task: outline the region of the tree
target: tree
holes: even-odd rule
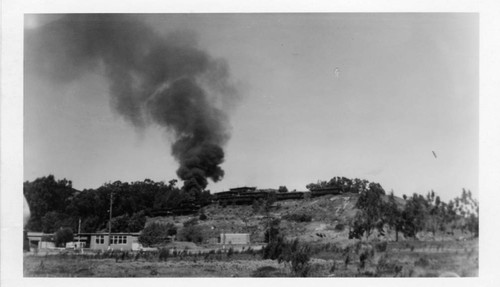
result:
[[[299,277],[307,277],[310,271],[310,265],[309,263],[311,255],[311,249],[309,245],[304,243],[299,242],[298,239],[296,239],[290,243],[285,244],[285,247],[282,253],[281,261],[289,262],[291,268],[292,274]]]
[[[279,219],[273,220],[273,221],[265,235],[267,243],[263,250],[263,258],[266,259],[278,260],[279,263],[286,262],[290,265],[291,273],[295,276],[306,277],[310,270],[310,263],[309,265],[311,250],[309,245],[301,243],[296,239],[291,242],[287,241],[281,233],[279,226]]]
[[[473,214],[467,218],[466,221],[466,227],[468,231],[474,235],[474,237],[479,237],[479,217],[474,214]]]
[[[260,198],[261,199],[254,200],[252,204],[252,209],[253,213],[258,214],[261,209],[264,204],[264,200]]]
[[[455,214],[458,210],[458,212],[461,217],[460,223],[460,227],[462,230],[467,230],[476,237],[480,236],[479,235],[479,206],[478,201],[472,198],[472,194],[470,190],[467,191],[463,188],[461,197],[455,199],[458,203],[455,208]]]
[[[144,227],[146,222],[146,217],[144,211],[139,212],[135,213],[131,216],[126,214],[114,217],[113,217],[111,221],[112,229],[115,232],[137,232],[141,231]]]
[[[406,202],[405,208],[402,214],[402,230],[403,234],[407,237],[415,237],[417,233],[425,228],[428,214],[427,212],[428,208],[428,203],[426,199],[421,195],[417,195],[415,192],[412,197],[408,198]]]
[[[278,192],[280,193],[284,193],[288,192],[288,188],[285,186],[279,186]]]
[[[393,192],[392,191],[388,197],[388,201],[385,205],[384,210],[384,220],[388,225],[388,226],[394,230],[395,230],[395,234],[396,236],[395,240],[398,241],[399,237],[398,235],[402,228],[402,224],[403,224],[401,216],[402,216],[402,210],[400,210],[398,206]]]
[[[48,212],[42,217],[41,222],[41,231],[45,233],[52,233],[63,227],[69,227],[74,226],[73,218],[69,217],[65,214],[54,211],[49,211],[51,212]]]
[[[140,243],[146,246],[151,246],[158,245],[164,243],[168,243],[170,240],[170,236],[177,234],[177,229],[174,224],[170,223],[164,224],[154,222],[147,225],[142,231],[138,239]]]
[[[358,238],[359,235],[364,233],[367,239],[369,237],[374,229],[378,229],[380,233],[383,232],[384,218],[384,211],[385,205],[383,199],[385,192],[381,185],[377,183],[370,183],[368,189],[360,193],[356,206],[359,210],[357,215],[351,227],[354,232],[350,235],[354,238]]]
[[[128,224],[128,232],[138,232],[142,230],[145,226],[147,220],[144,211],[140,211],[140,212],[135,213],[131,216],[130,216]]]
[[[125,214],[126,215],[116,216],[111,219],[111,223],[112,231],[115,232],[128,232],[129,216]]]
[[[268,243],[278,240],[280,233],[280,222],[281,222],[279,218],[277,218],[270,221],[268,221],[268,226],[266,230],[264,235],[265,239],[265,242]]]
[[[315,183],[306,184],[306,188],[312,191],[313,190],[328,188],[338,189],[344,192],[360,193],[368,189],[369,181],[356,178],[357,179],[351,179],[344,177],[337,177],[339,176],[331,178],[329,181],[319,181],[319,180]]]
[[[92,233],[102,229],[105,228],[106,225],[105,221],[101,221],[101,219],[97,216],[90,216],[82,219],[81,224],[81,232],[88,233]]]
[[[276,238],[274,238],[266,244],[263,249],[263,258],[266,259],[276,260],[277,258],[281,263],[281,257],[282,257],[286,242],[283,236],[277,233]]]
[[[61,247],[65,247],[65,244],[68,242],[72,242],[74,238],[72,229],[68,228],[62,228],[55,232],[54,237],[55,245]]]
[[[205,239],[205,228],[199,225],[195,224],[193,225],[188,225],[184,227],[179,231],[178,236],[177,236],[180,241],[185,241],[197,243],[202,243]]]
[[[56,180],[52,174],[46,177],[38,178],[32,182],[26,181],[23,185],[23,193],[30,207],[31,216],[26,227],[27,230],[36,231],[43,231],[42,218],[49,212],[54,212],[58,214],[65,214],[67,206],[76,192],[72,187],[72,182],[65,179],[61,180]],[[58,228],[61,226],[55,226]]]

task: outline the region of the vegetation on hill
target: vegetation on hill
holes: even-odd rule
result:
[[[163,182],[157,182],[147,179],[140,181],[129,183],[118,181],[107,183],[96,189],[87,189],[80,191],[72,188],[72,182],[65,179],[57,181],[52,174],[46,177],[38,178],[31,182],[25,181],[23,191],[31,210],[31,217],[26,227],[29,231],[42,231],[46,233],[52,233],[62,227],[67,227],[77,231],[79,218],[81,221],[81,232],[95,232],[100,230],[107,229],[109,217],[110,202],[112,199],[112,231],[117,232],[138,232],[144,228],[145,217],[155,210],[174,210],[180,206],[193,201],[191,195],[176,186],[176,180],[172,180],[167,185]],[[210,203],[210,191],[204,191],[199,194],[196,200],[201,206]]]
[[[479,236],[478,202],[472,198],[470,191],[463,190],[462,195],[446,204],[432,191],[425,195],[414,194],[403,199],[396,198],[393,193],[387,194],[380,184],[359,179],[348,179],[344,177],[335,177],[328,181],[322,181],[306,186],[312,190],[327,188],[341,188],[344,192],[338,195],[314,198],[306,197],[302,200],[276,201],[272,195],[264,200],[258,200],[249,206],[235,208],[245,214],[235,215],[233,225],[221,228],[242,232],[250,229],[252,234],[260,232],[261,239],[264,235],[266,220],[253,220],[259,216],[281,218],[288,229],[296,230],[291,233],[316,234],[322,239],[327,232],[315,232],[307,227],[320,223],[328,225],[333,233],[345,232],[351,238],[367,238],[373,235],[384,236],[389,231],[395,234],[396,241],[401,234],[406,238],[415,238],[420,231],[437,232],[452,232],[457,229]],[[107,230],[109,217],[110,200],[112,200],[112,232],[140,232],[145,226],[147,217],[158,216],[155,211],[160,210],[167,212],[186,206],[188,211],[195,211],[211,202],[211,196],[209,191],[200,192],[194,201],[191,195],[176,186],[176,179],[167,183],[148,180],[126,183],[118,181],[107,183],[96,189],[87,189],[80,191],[73,189],[71,181],[65,180],[56,180],[53,175],[24,182],[24,194],[30,206],[32,215],[27,225],[27,230],[52,233],[64,227],[77,231],[79,219],[81,222],[81,232],[96,232],[100,230]],[[226,216],[218,218],[217,213],[226,214],[223,210],[232,210],[231,205],[204,209],[197,217],[204,221],[202,225],[184,226],[177,235],[194,242],[201,242],[205,240],[203,233],[207,226],[219,226],[219,221],[228,222]]]
[[[355,179],[351,179],[344,177],[334,177],[328,181],[322,181],[318,180],[317,183],[311,183],[305,186],[306,188],[312,191],[314,190],[329,189],[339,189],[343,192],[347,192],[358,193],[364,191],[368,188],[370,183],[368,180],[364,180],[356,178]]]

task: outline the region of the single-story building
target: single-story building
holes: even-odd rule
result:
[[[246,245],[250,244],[250,234],[248,233],[221,233],[220,236],[220,244],[228,244],[230,245],[235,244]]]
[[[111,238],[109,238],[110,234],[108,233],[82,233],[77,235],[86,242],[85,246],[89,247],[90,249],[97,250],[107,250],[108,247],[114,250],[140,250],[141,246],[138,241],[139,233],[111,233]]]
[[[41,232],[27,232],[27,236],[29,243],[30,249],[36,248],[40,249],[44,249],[55,248],[55,245],[52,239],[53,235],[54,234],[49,234]]]
[[[108,242],[110,242],[109,247],[114,250],[140,250],[141,246],[138,241],[139,233],[111,233],[111,241],[109,241],[109,233],[81,233],[75,235],[73,242],[69,242],[66,246],[68,248],[74,248],[75,244],[77,247],[88,248],[96,250],[108,250]],[[49,248],[55,248],[53,241],[53,234],[48,234],[40,232],[27,232],[27,236],[31,247],[40,249]]]

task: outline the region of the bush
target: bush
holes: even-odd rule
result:
[[[376,251],[381,252],[386,252],[388,244],[388,243],[384,241],[384,242],[377,243],[375,246]]]
[[[264,267],[259,267],[256,271],[252,272],[251,277],[282,277],[286,274],[282,274],[279,269],[276,268],[271,266],[262,266]]]
[[[159,256],[158,254],[159,261],[167,261],[167,260],[169,256],[169,250],[166,248],[161,248],[159,251]]]
[[[302,222],[311,222],[312,220],[312,216],[310,215],[298,213],[294,213],[296,214],[290,214],[283,216],[284,219],[289,221]]]
[[[205,221],[203,220],[207,220],[207,216],[203,213],[201,215],[200,213],[199,220]]]
[[[280,227],[280,219],[273,219],[270,223],[264,235],[265,242],[269,243],[273,241],[278,239],[280,231],[279,229]]]
[[[301,277],[307,277],[311,269],[311,265],[309,264],[311,251],[310,246],[306,244],[299,243],[297,239],[290,244],[286,251],[289,257],[285,259],[291,263],[291,266],[293,275]]]
[[[334,230],[340,232],[345,230],[345,225],[342,223],[338,223],[340,224],[336,224],[334,228]]]
[[[274,239],[265,246],[262,251],[263,251],[263,258],[266,259],[270,259],[274,260],[276,259],[280,260],[280,258],[284,251],[286,243],[282,236],[278,236],[278,237]]]
[[[141,231],[144,227],[146,223],[146,218],[144,210],[139,212],[135,213],[131,216],[130,217],[128,223],[128,232],[137,232]]]
[[[172,223],[164,224],[154,222],[146,226],[141,233],[138,239],[141,244],[145,246],[151,246],[169,242],[170,240],[169,236],[173,236],[177,233],[177,229]]]
[[[183,223],[183,226],[186,227],[193,226],[198,224],[198,219],[196,218],[192,218]]]
[[[69,242],[73,241],[73,233],[72,229],[68,228],[60,228],[54,235],[54,241],[56,246],[60,246],[64,247],[67,242]]]
[[[291,242],[286,241],[281,235],[277,239],[272,241],[264,247],[263,252],[263,259],[277,259],[279,263],[284,261],[289,263],[291,268],[291,272],[293,276],[302,277],[307,277],[311,269],[311,267],[309,263],[310,259],[310,255],[312,254],[311,248],[308,244],[300,243],[297,238]]]
[[[429,261],[430,260],[425,257],[421,257],[416,261],[414,262],[415,266],[424,267],[428,267],[430,263]]]
[[[203,242],[205,238],[204,229],[202,226],[196,225],[188,225],[180,230],[178,234],[178,239],[181,241],[187,241],[197,243],[201,243]]]

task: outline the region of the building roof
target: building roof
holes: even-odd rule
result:
[[[246,190],[256,190],[256,187],[249,187],[243,186],[245,187],[240,187],[232,188],[228,189],[231,191]]]
[[[126,235],[139,236],[140,234],[140,232],[112,232],[111,235]],[[74,235],[79,236],[89,235],[91,236],[94,235],[109,235],[109,233],[105,232],[100,232],[98,233],[78,233]]]

